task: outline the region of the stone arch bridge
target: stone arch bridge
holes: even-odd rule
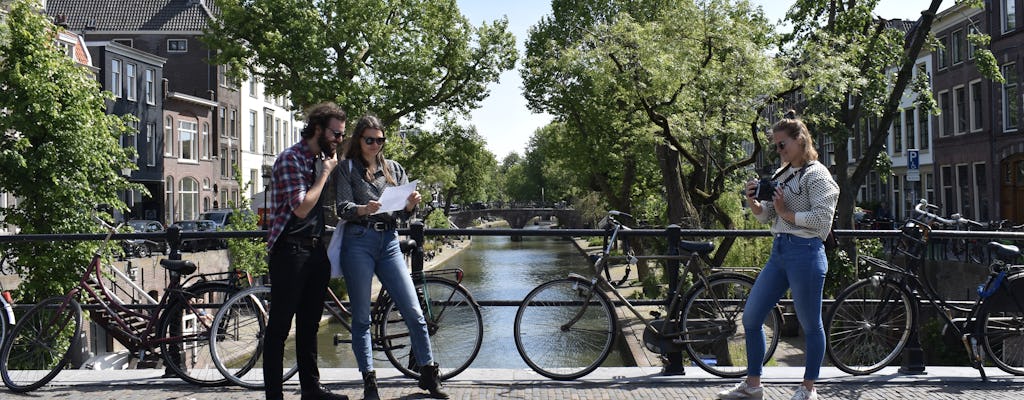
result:
[[[524,228],[529,221],[536,217],[557,218],[559,227],[569,229],[583,229],[582,219],[578,211],[570,209],[540,208],[511,208],[509,209],[488,209],[455,211],[449,214],[451,221],[460,228],[465,228],[471,225],[475,219],[488,216],[503,219],[508,222],[510,228],[519,229]]]

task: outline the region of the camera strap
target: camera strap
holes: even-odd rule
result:
[[[811,165],[813,161],[807,163],[797,171],[793,173],[783,181],[780,184],[784,186],[788,184],[792,179],[798,175],[802,176],[807,168]],[[784,168],[780,169],[771,179],[773,181],[777,179],[779,175],[790,169],[790,164],[786,164],[788,165]]]

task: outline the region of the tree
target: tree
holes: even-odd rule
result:
[[[260,238],[228,238],[227,243],[228,257],[230,266],[233,270],[244,271],[253,276],[265,276],[268,272],[266,243]],[[229,205],[233,210],[230,216],[229,230],[236,231],[260,231],[257,215],[251,212],[249,196],[243,195],[239,203]],[[235,180],[242,193],[249,193],[253,182],[243,183],[241,170],[237,163],[232,165]]]
[[[254,76],[265,83],[269,94],[291,96],[294,103],[303,107],[325,100],[334,100],[353,115],[374,111],[386,126],[396,126],[400,118],[422,123],[428,114],[466,113],[488,95],[487,85],[497,80],[501,72],[513,68],[517,57],[513,36],[507,31],[507,20],[498,20],[475,27],[469,24],[453,0],[368,0],[355,3],[342,0],[217,0],[221,18],[212,22],[203,39],[215,53],[214,62],[228,64],[234,76]]]
[[[128,183],[121,173],[121,169],[134,168],[129,152],[120,146],[119,138],[128,131],[129,119],[105,114],[105,101],[113,98],[111,92],[102,92],[92,72],[70,59],[53,43],[59,29],[45,18],[34,1],[17,1],[0,26],[0,133],[0,192],[10,193],[19,199],[16,205],[0,209],[0,219],[27,234],[45,233],[50,234],[96,232],[98,227],[92,217],[105,214],[96,208],[127,210],[119,195],[128,189],[145,190],[142,186]],[[96,248],[96,242],[57,242],[20,243],[10,248],[17,271],[24,280],[18,287],[23,301],[28,302],[66,291],[76,284],[82,268]]]
[[[477,132],[475,127],[460,127],[452,118],[444,118],[435,131],[417,130],[409,132],[402,147],[389,149],[388,155],[404,166],[413,179],[419,179],[425,187],[439,190],[443,194],[445,215],[452,201],[461,202],[483,201],[495,196],[497,164],[496,157],[485,148],[485,141]]]
[[[532,30],[523,73],[530,105],[584,128],[576,132],[581,141],[604,141],[601,154],[622,154],[623,185],[638,177],[646,157],[656,156],[668,222],[690,227],[736,227],[732,218],[719,201],[736,202],[736,185],[745,169],[753,163],[763,139],[756,126],[768,94],[777,92],[781,83],[780,70],[768,52],[774,42],[772,28],[762,14],[746,2],[666,0],[632,1],[554,1],[554,17],[545,19]],[[595,104],[587,99],[596,99],[603,115],[587,114],[585,119],[599,123],[576,122],[582,114],[573,104]],[[622,189],[617,200],[628,206],[640,192]],[[718,262],[727,251],[731,240],[725,242],[716,256]],[[744,142],[754,144],[754,153],[742,148]],[[628,150],[616,153],[617,146]]]
[[[793,78],[793,92],[801,92],[806,100],[805,117],[816,133],[827,135],[838,155],[850,155],[850,142],[860,126],[870,131],[869,143],[858,162],[851,166],[848,156],[836,156],[834,172],[840,191],[837,211],[840,227],[852,228],[852,215],[859,190],[872,170],[880,170],[882,176],[887,176],[889,161],[883,152],[890,126],[900,111],[900,101],[909,89],[917,95],[916,104],[923,111],[936,111],[926,73],[914,73],[916,61],[923,50],[932,48],[930,30],[942,0],[932,0],[909,32],[889,28],[889,21],[871,14],[879,0],[798,0],[786,16],[795,30],[783,37],[781,56],[787,59],[787,75]],[[994,56],[986,47],[989,39],[988,35],[973,34],[968,38],[976,47],[975,62],[983,76],[1002,82]],[[961,1],[977,7],[983,6],[979,0]]]

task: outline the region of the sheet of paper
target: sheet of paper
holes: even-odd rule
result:
[[[406,207],[407,199],[416,188],[419,181],[415,180],[404,185],[386,188],[378,201],[382,203],[382,207],[374,214],[396,211],[400,210]]]

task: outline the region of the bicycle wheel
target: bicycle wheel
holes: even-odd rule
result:
[[[213,325],[210,331],[210,350],[214,365],[227,380],[242,387],[253,389],[264,389],[264,379],[262,365],[262,355],[265,331],[269,318],[270,296],[271,287],[267,286],[257,286],[236,293],[219,309],[213,321]],[[287,381],[297,373],[298,369],[293,359],[288,370],[284,374],[283,381]]]
[[[1024,375],[1024,311],[1018,309],[1011,311],[984,311],[978,321],[980,325],[982,334],[981,339],[986,353],[996,366],[1002,370],[1015,375]]]
[[[483,324],[480,308],[467,290],[455,281],[437,277],[426,277],[425,280],[416,280],[415,285],[420,302],[420,306],[426,320],[434,360],[440,367],[439,377],[443,380],[450,379],[468,368],[479,352],[483,336]],[[385,353],[390,362],[405,375],[414,379],[419,377],[418,366],[412,351],[412,345],[409,331],[400,313],[397,305],[388,296],[380,296],[385,298],[383,302],[379,302],[382,312],[375,326],[379,333],[376,340],[381,342]]]
[[[215,366],[209,348],[210,331],[213,317],[218,310],[207,305],[223,304],[233,293],[237,292],[237,288],[230,285],[214,283],[200,283],[185,289],[193,302],[201,300],[207,304],[186,305],[181,298],[168,304],[163,311],[159,325],[159,338],[166,340],[160,347],[165,366],[186,382],[206,386],[211,386],[225,383],[226,379]]]
[[[617,333],[617,320],[612,305],[606,295],[585,279],[570,277],[545,283],[532,290],[520,304],[514,323],[514,333],[516,348],[527,365],[542,376],[557,380],[573,380],[586,375],[601,365],[610,353]]]
[[[6,339],[0,352],[0,375],[8,388],[15,392],[26,392],[34,390],[44,385],[54,378],[68,363],[71,350],[78,341],[81,332],[82,316],[81,307],[77,301],[63,297],[52,297],[37,304],[21,317]]]
[[[686,296],[685,305],[679,317],[682,332],[686,350],[695,364],[707,372],[722,377],[740,377],[746,375],[748,368],[746,354],[746,334],[742,322],[745,305],[754,282],[753,278],[745,275],[729,273],[717,273],[708,277],[708,284],[699,283],[692,288]],[[781,313],[774,307],[766,318],[763,325],[766,340],[764,362],[769,361],[778,344],[781,325]]]
[[[825,321],[826,339],[826,351],[834,366],[847,373],[854,375],[864,375],[876,372],[894,361],[900,354],[906,344],[916,317],[910,295],[894,281],[882,279],[878,276],[860,280],[843,290],[828,311]]]

